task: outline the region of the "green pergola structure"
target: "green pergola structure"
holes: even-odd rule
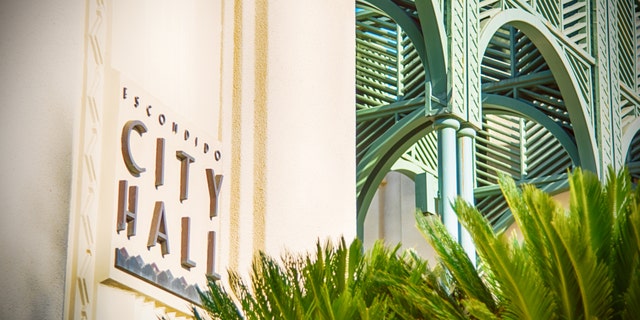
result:
[[[433,189],[425,195],[425,174],[435,178],[437,185],[438,211],[450,231],[472,255],[473,247],[467,234],[459,226],[448,201],[459,195],[478,206],[497,229],[507,226],[512,220],[497,186],[497,172],[509,173],[517,182],[535,184],[549,192],[565,191],[567,172],[577,166],[596,172],[602,176],[609,165],[617,168],[628,166],[634,176],[640,174],[640,1],[634,0],[357,0],[356,8],[357,222],[359,238],[363,237],[366,213],[379,184],[390,170],[400,171],[417,181],[417,198],[432,197],[423,201],[433,201]]]

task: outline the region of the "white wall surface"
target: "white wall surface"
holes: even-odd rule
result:
[[[267,105],[268,111],[267,128],[267,202],[266,231],[269,236],[266,245],[267,250],[276,252],[282,248],[298,250],[312,246],[318,238],[323,241],[344,236],[348,243],[355,238],[356,207],[355,200],[355,102],[355,56],[354,3],[350,1],[289,1],[270,1],[268,9],[268,36]]]
[[[81,102],[84,12],[85,7],[82,1],[61,0],[57,1],[0,1],[0,152],[2,156],[0,168],[0,283],[0,319],[61,319],[63,312],[64,279],[72,165],[74,121]]]
[[[399,172],[390,171],[385,177],[375,194],[367,213],[364,228],[364,242],[365,248],[371,248],[377,240],[382,239],[387,245],[392,247],[400,243],[402,244],[401,250],[411,249],[415,251],[434,265],[436,254],[433,248],[424,237],[417,227],[415,217],[415,183],[410,178]]]

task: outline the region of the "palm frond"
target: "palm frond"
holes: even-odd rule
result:
[[[202,306],[209,314],[214,319],[243,319],[242,314],[237,306],[231,297],[221,285],[216,281],[208,277],[207,282],[208,291],[203,291],[197,287],[197,291],[202,301]],[[204,318],[199,313],[197,308],[193,307],[194,317],[198,320],[203,320]]]
[[[498,319],[497,315],[486,307],[486,304],[472,298],[468,299],[462,301],[463,306],[464,304],[465,309],[469,315],[475,319],[482,320],[496,320]]]
[[[513,247],[503,233],[496,235],[489,223],[478,211],[460,199],[455,202],[455,209],[463,225],[470,233],[477,247],[478,253],[485,265],[490,268],[496,282],[500,297],[504,298],[504,317],[518,319],[552,319],[555,314],[555,306],[548,289],[540,279],[535,267],[522,247]],[[519,200],[514,203],[524,203]],[[520,196],[516,191],[515,195]],[[510,196],[505,192],[506,197]]]
[[[460,288],[468,296],[484,303],[489,310],[496,311],[497,307],[490,292],[478,274],[476,269],[460,244],[454,241],[444,226],[440,222],[433,217],[425,217],[418,210],[416,217],[418,227],[425,237],[437,252],[440,260],[452,274]]]
[[[622,312],[622,319],[629,319],[627,320],[637,319],[638,315],[640,315],[640,265],[636,265],[636,266],[630,279],[628,290],[624,294],[622,298],[623,303]]]
[[[571,215],[564,217],[557,217],[552,222],[559,235],[562,242],[565,248],[575,275],[575,282],[570,283],[569,289],[581,298],[579,307],[583,309],[573,313],[578,315],[582,315],[587,319],[597,318],[606,319],[610,318],[612,314],[612,301],[611,297],[612,289],[612,284],[609,278],[609,274],[608,265],[598,260],[595,251],[584,238],[586,238],[583,226],[577,216]]]
[[[365,252],[360,241],[354,240],[348,247],[343,239],[336,244],[317,242],[315,253],[302,255],[286,255],[278,261],[262,253],[253,260],[249,286],[235,272],[229,271],[229,283],[235,299],[214,281],[209,281],[207,292],[199,291],[205,309],[213,319],[243,319],[242,309],[247,319],[546,319],[634,319],[640,312],[640,187],[633,192],[627,171],[616,172],[609,170],[606,184],[601,184],[594,174],[577,169],[570,177],[570,210],[566,211],[549,195],[528,184],[518,188],[513,180],[504,174],[499,177],[500,186],[524,239],[509,238],[502,232],[496,233],[486,219],[474,208],[460,199],[455,200],[454,207],[462,224],[472,235],[480,259],[477,268],[473,266],[461,246],[453,240],[439,220],[417,215],[418,226],[439,255],[439,262],[432,268],[412,251],[400,252],[400,245],[390,248],[379,242]],[[195,319],[202,319],[199,311],[194,309]]]
[[[563,318],[572,319],[578,317],[577,310],[580,304],[580,295],[576,294],[577,288],[573,269],[559,235],[551,223],[555,216],[564,215],[564,210],[547,194],[529,185],[522,185],[522,193],[517,188],[514,181],[507,176],[501,174],[500,181],[500,186],[523,236],[523,248],[527,251],[530,261],[534,267],[532,271],[538,275],[549,290],[550,299],[556,301],[553,312]]]
[[[575,220],[580,222],[583,229],[582,231],[588,236],[584,238],[590,240],[590,247],[594,249],[598,258],[603,259],[610,249],[610,241],[612,229],[613,213],[607,206],[616,207],[617,201],[612,201],[618,198],[618,193],[612,191],[612,199],[607,199],[602,184],[594,173],[577,168],[569,177],[570,195],[570,209],[571,215],[577,216]],[[614,180],[609,184],[613,191],[617,185]]]

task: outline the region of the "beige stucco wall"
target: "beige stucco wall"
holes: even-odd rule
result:
[[[416,209],[415,196],[415,184],[413,180],[400,172],[390,171],[385,177],[383,181],[379,186],[368,210],[364,226],[364,242],[365,248],[371,248],[377,240],[382,240],[389,246],[395,246],[401,244],[401,250],[414,250],[422,257],[429,260],[434,266],[436,257],[435,251],[416,226],[415,213]]]
[[[355,237],[355,120],[354,104],[355,55],[354,4],[350,1],[270,1],[267,10],[268,23],[267,88],[267,103],[266,166],[269,170],[266,177],[266,234],[270,235],[264,246],[270,252],[277,252],[285,248],[297,251],[312,247],[318,236],[322,240],[344,236],[348,243]]]
[[[62,319],[63,309],[67,232],[72,172],[72,156],[74,124],[80,106],[83,85],[82,81],[84,2],[62,0],[53,2],[43,1],[1,1],[0,6],[0,149],[3,154],[0,167],[1,190],[0,195],[0,281],[2,288],[0,295],[0,319]]]

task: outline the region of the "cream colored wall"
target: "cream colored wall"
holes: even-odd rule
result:
[[[265,193],[265,232],[268,236],[264,248],[275,253],[285,248],[297,251],[312,247],[318,237],[323,241],[329,238],[336,239],[343,235],[348,242],[355,238],[355,114],[352,109],[355,104],[355,56],[354,3],[350,1],[310,1],[289,0],[285,1],[270,1],[266,9],[268,18],[266,70],[266,164],[267,172],[263,182],[268,188]]]
[[[213,4],[203,0],[177,4],[172,1],[140,1],[107,1],[104,10],[104,33],[96,32],[104,45],[104,70],[113,69],[143,88],[165,105],[193,121],[222,143],[222,163],[224,178],[221,194],[217,256],[218,270],[225,277],[227,267],[246,273],[255,252],[262,249],[276,256],[286,250],[312,250],[316,239],[335,238],[342,234],[349,240],[355,236],[355,116],[352,111],[354,100],[353,3],[326,3],[302,4],[297,1],[220,1]],[[105,290],[104,286],[94,282],[90,291],[97,299],[97,305],[83,307],[101,318],[116,295],[125,305],[137,306],[136,297],[122,290]],[[175,306],[163,310],[178,311],[178,316],[189,312]],[[111,98],[105,97],[104,113],[108,115]],[[100,21],[89,9],[90,21]],[[96,263],[111,263],[99,257]],[[318,98],[320,92],[327,92],[325,96]],[[164,308],[161,302],[153,308]],[[87,86],[94,82],[87,78]]]
[[[80,108],[82,89],[83,34],[85,7],[82,1],[61,0],[57,1],[1,1],[0,6],[0,148],[2,155],[0,177],[2,185],[0,195],[0,282],[2,286],[0,297],[0,319],[61,319],[63,311],[67,234],[72,173],[72,150],[74,143],[74,123]]]
[[[390,171],[377,190],[368,210],[364,226],[364,242],[365,248],[371,248],[377,239],[383,239],[387,246],[394,246],[401,242],[403,250],[410,249],[414,250],[424,258],[435,262],[436,255],[434,249],[423,236],[416,226],[415,213],[416,208],[415,201],[415,183],[407,176],[399,172]]]
[[[221,240],[229,246],[228,265],[243,272],[248,270],[254,252],[262,249],[276,256],[287,250],[310,250],[317,239],[336,238],[342,234],[348,239],[355,238],[355,114],[350,110],[354,104],[354,10],[352,3],[339,1],[317,2],[290,1],[223,1],[222,103],[223,107],[222,138],[228,156],[225,171],[231,178],[226,186],[231,194],[228,200],[229,237]]]

